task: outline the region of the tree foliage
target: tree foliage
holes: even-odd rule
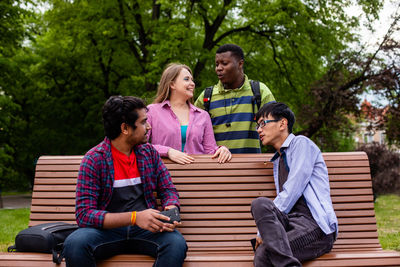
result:
[[[345,9],[353,2],[349,0],[332,1],[268,0],[253,1],[247,0],[152,0],[39,0],[33,3],[44,5],[47,9],[26,20],[24,24],[19,21],[16,28],[6,27],[19,38],[10,38],[14,52],[9,58],[17,71],[11,74],[6,82],[3,76],[0,85],[8,111],[1,119],[15,125],[3,131],[4,149],[16,165],[11,168],[24,177],[31,177],[35,159],[42,154],[83,154],[103,137],[100,110],[104,102],[109,96],[118,94],[140,96],[151,102],[163,69],[169,62],[180,62],[189,65],[193,69],[198,95],[204,87],[217,83],[217,78],[214,72],[215,51],[218,46],[229,42],[239,44],[245,51],[245,71],[249,78],[265,82],[271,89],[277,99],[289,104],[298,116],[297,130],[315,139],[328,150],[336,148],[325,144],[348,147],[348,139],[343,138],[351,129],[344,115],[356,110],[357,95],[365,89],[367,85],[348,86],[362,72],[358,63],[366,61],[370,55],[360,54],[356,57],[348,48],[348,43],[358,40],[350,31],[359,24],[359,18],[348,15]],[[382,4],[379,0],[359,2],[368,18],[375,19]],[[18,8],[22,6],[8,1],[8,8]],[[25,44],[21,46],[22,37],[28,33],[31,38],[25,38]],[[14,25],[7,17],[7,23]],[[4,176],[12,179],[9,173]]]
[[[371,170],[371,174],[374,196],[385,194],[396,193],[400,193],[400,185],[398,182],[400,179],[400,155],[395,152],[390,150],[384,145],[376,143],[372,143],[370,144],[366,144],[360,147],[358,150],[367,152],[368,157]]]
[[[22,42],[28,35],[24,21],[32,14],[28,11],[20,7],[30,1],[15,1],[5,0],[0,2],[0,193],[3,188],[15,188],[27,186],[27,177],[23,172],[24,169],[20,165],[24,158],[18,158],[18,150],[24,150],[22,143],[19,143],[26,124],[19,115],[22,111],[22,106],[12,97],[19,91],[24,76],[18,64],[14,58],[19,51]]]
[[[353,51],[343,51],[332,61],[325,75],[311,86],[311,100],[299,113],[299,117],[305,128],[298,133],[308,136],[320,135],[321,131],[326,128],[336,131],[333,129],[341,129],[343,134],[347,137],[354,130],[350,122],[349,113],[359,115],[359,96],[368,89],[384,96],[389,102],[389,107],[381,109],[381,114],[374,114],[384,118],[377,128],[386,129],[387,137],[391,143],[395,143],[399,144],[400,140],[400,59],[400,40],[395,41],[393,33],[400,31],[400,13],[395,15],[394,19],[390,28],[375,52],[371,54],[356,53]],[[337,150],[340,139],[337,139],[332,142],[321,141],[319,145],[329,144],[331,150]],[[326,137],[329,135],[321,135]]]

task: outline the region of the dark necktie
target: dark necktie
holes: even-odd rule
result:
[[[285,160],[286,156],[285,152],[281,152],[281,154],[279,162],[279,170],[278,174],[279,184],[279,191],[280,193],[283,189],[283,186],[286,181],[288,177],[288,168],[286,167]]]

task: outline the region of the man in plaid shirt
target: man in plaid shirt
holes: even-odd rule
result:
[[[165,223],[160,220],[170,220],[167,216],[162,215],[157,209],[157,203],[153,192],[157,192],[160,199],[163,210],[179,207],[179,196],[173,184],[169,173],[155,149],[147,141],[147,133],[151,126],[147,123],[146,106],[141,99],[134,97],[113,96],[108,99],[103,107],[103,120],[106,137],[102,142],[87,152],[82,161],[79,172],[76,190],[76,219],[80,228],[68,236],[64,244],[64,253],[67,266],[96,266],[96,260],[107,258],[117,254],[128,253],[137,253],[150,255],[157,258],[153,266],[181,266],[186,256],[187,246],[183,236],[174,228],[180,223],[176,222]]]

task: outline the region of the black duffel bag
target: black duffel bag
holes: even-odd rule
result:
[[[64,239],[74,231],[79,227],[75,224],[70,224],[62,222],[56,222],[52,223],[46,223],[33,226],[23,230],[18,233],[15,239],[15,245],[8,247],[8,252],[16,251],[19,252],[32,252],[53,253],[53,262],[60,264],[63,258],[62,252]]]

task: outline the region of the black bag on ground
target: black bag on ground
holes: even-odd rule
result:
[[[15,245],[8,247],[8,252],[16,251],[19,252],[32,252],[53,253],[53,262],[60,264],[63,258],[62,252],[64,239],[74,231],[79,227],[75,224],[70,224],[62,222],[55,222],[53,223],[46,223],[33,226],[23,230],[18,233],[15,239]]]

